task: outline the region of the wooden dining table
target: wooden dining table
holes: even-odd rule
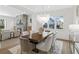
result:
[[[37,44],[42,41],[44,40],[44,38],[42,34],[37,33],[33,33],[30,39],[30,43],[31,41],[34,45],[35,43],[35,48],[32,50],[37,53],[38,53],[38,49],[36,48],[36,44]]]
[[[42,34],[37,33],[33,33],[31,38],[29,39],[36,42],[42,42],[40,41],[44,40],[44,38]]]
[[[34,45],[35,43],[35,48],[32,50],[37,53],[38,53],[38,48],[37,50],[36,45],[42,41],[43,41],[50,35],[55,33],[51,33],[44,37],[42,34],[37,33],[33,33],[31,37],[28,39],[30,39],[30,43],[31,41]]]

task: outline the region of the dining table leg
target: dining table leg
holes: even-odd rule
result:
[[[37,42],[36,44],[35,42],[35,48],[31,51],[35,51],[33,52],[38,53],[39,51],[36,47]]]

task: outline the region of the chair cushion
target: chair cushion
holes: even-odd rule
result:
[[[24,31],[23,33],[22,31],[21,37],[26,38],[30,37],[29,36],[29,32],[28,31]]]
[[[52,44],[53,36],[54,35],[49,35],[51,36],[47,36],[49,37],[44,41],[38,44],[37,45],[36,47],[38,47],[36,48],[42,51],[47,52],[50,50]]]

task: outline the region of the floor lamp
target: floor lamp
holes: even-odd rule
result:
[[[73,42],[73,53],[75,53],[75,48],[76,36],[77,32],[79,32],[79,24],[73,24],[69,25],[69,31],[71,34],[71,31],[74,35]],[[69,37],[69,39],[70,39],[70,38]]]

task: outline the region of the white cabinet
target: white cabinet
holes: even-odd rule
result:
[[[26,31],[27,29],[28,17],[27,15],[24,14],[16,16],[16,20],[17,18],[16,22],[17,28],[21,30],[22,31]]]

